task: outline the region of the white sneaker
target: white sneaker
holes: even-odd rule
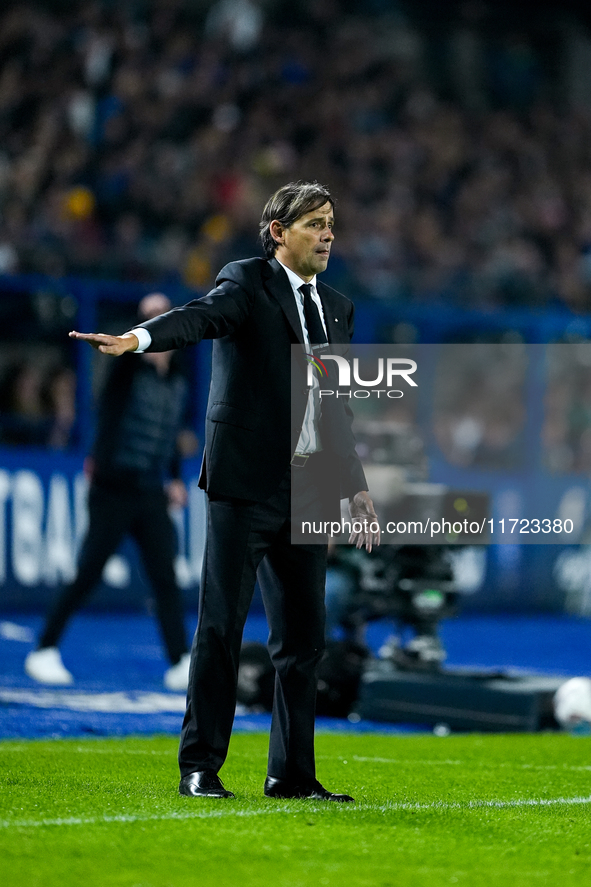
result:
[[[49,647],[30,652],[25,659],[24,668],[28,676],[40,683],[51,685],[69,685],[74,682],[73,675],[65,668],[58,647]]]
[[[168,668],[164,674],[164,685],[167,690],[178,692],[186,692],[188,686],[190,659],[190,653],[186,652],[177,664]]]

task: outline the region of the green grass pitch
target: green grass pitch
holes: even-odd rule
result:
[[[170,737],[0,742],[0,883],[5,887],[221,887],[342,887],[416,887],[453,884],[509,887],[591,885],[591,738],[554,734],[522,735],[460,735],[438,738],[430,735],[322,734],[317,737],[318,776],[329,789],[353,793],[356,805],[301,801],[274,801],[262,797],[268,737],[257,734],[235,734],[222,776],[237,800],[189,799],[177,795],[176,740]]]

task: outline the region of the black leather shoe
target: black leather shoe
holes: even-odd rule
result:
[[[181,779],[179,786],[179,794],[192,797],[233,798],[236,796],[231,792],[225,789],[219,777],[215,771],[211,770],[204,770],[191,773]]]
[[[349,802],[354,802],[354,798],[346,794],[337,794],[330,792],[323,787],[317,780],[309,787],[296,785],[283,780],[267,776],[264,786],[264,796],[277,799],[307,799],[338,802],[344,803]]]

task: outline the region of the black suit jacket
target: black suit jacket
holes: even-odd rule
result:
[[[212,494],[261,502],[266,500],[277,488],[287,470],[299,437],[307,400],[305,348],[292,370],[291,346],[303,343],[301,326],[292,288],[283,268],[275,259],[252,258],[227,264],[218,275],[215,288],[206,296],[142,324],[153,337],[149,351],[164,351],[194,344],[205,338],[213,339],[212,376],[206,418],[205,452],[199,485]],[[321,436],[324,449],[330,453],[337,485],[336,496],[348,497],[368,488],[361,464],[355,452],[351,424],[352,414],[342,397],[323,413]],[[329,343],[343,346],[350,342],[353,330],[354,307],[351,300],[318,281],[317,289],[323,305]]]

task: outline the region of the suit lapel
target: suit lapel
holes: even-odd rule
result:
[[[280,264],[275,259],[271,259],[266,266],[266,272],[267,278],[265,282],[266,286],[269,291],[279,303],[294,334],[298,343],[303,344],[303,338],[300,320],[292,288],[288,278]]]
[[[265,273],[266,278],[265,285],[279,303],[298,342],[303,345],[303,338],[300,319],[291,285],[288,278],[280,264],[274,258],[267,263]],[[317,280],[317,289],[322,303],[327,334],[329,343],[341,342],[344,333],[334,315],[335,314],[330,292],[321,282]]]

